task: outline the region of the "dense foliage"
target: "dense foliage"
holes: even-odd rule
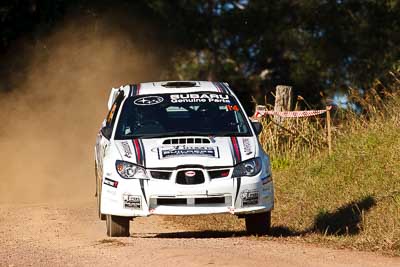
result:
[[[250,0],[206,0],[202,1],[188,0],[166,1],[159,0],[141,1],[108,1],[48,0],[10,1],[0,3],[0,52],[5,53],[11,49],[17,40],[23,37],[35,41],[59,23],[69,12],[78,15],[92,13],[101,16],[103,10],[115,8],[122,5],[128,16],[141,16],[146,20],[158,23],[158,31],[168,36],[166,41],[175,43],[176,49],[172,51],[170,68],[166,68],[165,78],[198,79],[213,79],[230,81],[234,88],[248,97],[252,95],[260,100],[278,84],[288,84],[293,85],[297,93],[314,103],[319,103],[320,91],[329,93],[352,86],[358,88],[368,88],[374,79],[382,77],[389,70],[399,68],[400,48],[400,0],[326,0],[322,1],[310,0],[296,1],[290,0],[272,1]],[[0,68],[6,68],[1,61]]]

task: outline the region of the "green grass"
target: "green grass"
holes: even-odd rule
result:
[[[274,177],[276,205],[273,211],[271,237],[257,238],[261,241],[265,239],[293,240],[299,242],[322,243],[329,246],[381,252],[387,254],[400,256],[400,96],[393,95],[383,101],[375,91],[371,89],[372,95],[365,95],[361,106],[367,107],[365,115],[347,114],[341,117],[340,125],[336,125],[332,155],[328,155],[323,140],[307,150],[301,138],[296,144],[296,137],[259,136],[264,148],[274,148],[271,154]],[[217,235],[229,233],[236,235],[243,234],[245,229],[243,221],[227,214],[226,216],[210,216],[171,217],[166,220],[177,223],[191,230],[212,231]],[[318,128],[314,125],[303,123],[304,129],[311,126],[311,132]],[[400,81],[396,81],[394,89],[399,91]],[[263,134],[271,134],[272,128]],[[312,138],[309,134],[304,136]]]
[[[340,246],[346,246],[369,250],[380,250],[400,255],[400,129],[394,120],[386,118],[370,122],[367,127],[357,129],[348,135],[344,135],[336,140],[333,155],[329,156],[324,153],[317,155],[307,155],[298,161],[293,163],[288,167],[275,172],[276,202],[276,208],[274,214],[274,225],[286,228],[295,235],[299,234],[320,241],[333,242]]]
[[[364,250],[380,251],[394,255],[400,255],[400,100],[399,93],[400,85],[399,74],[392,74],[395,80],[387,89],[378,81],[377,86],[362,96],[354,94],[350,98],[366,111],[362,115],[351,113],[341,114],[339,124],[335,124],[334,150],[332,156],[322,149],[305,151],[300,155],[296,149],[290,154],[272,154],[276,193],[276,206],[273,217],[274,236],[299,236],[306,242],[322,242],[338,247],[346,247]]]

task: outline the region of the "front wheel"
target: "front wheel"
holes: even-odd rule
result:
[[[265,235],[269,233],[271,225],[271,211],[268,212],[267,212],[252,214],[246,215],[245,218],[246,230],[248,234],[255,235]]]
[[[112,237],[127,237],[131,234],[129,232],[130,226],[130,217],[117,216],[111,215],[106,215],[107,236]]]

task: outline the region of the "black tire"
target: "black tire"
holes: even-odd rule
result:
[[[112,237],[129,237],[130,233],[129,231],[130,227],[130,217],[126,217],[110,215],[106,215],[107,236]]]
[[[255,235],[265,235],[269,233],[271,225],[271,211],[267,212],[252,214],[246,215],[245,218],[246,230],[248,234]]]

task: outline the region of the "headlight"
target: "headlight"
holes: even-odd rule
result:
[[[253,176],[259,173],[261,169],[262,165],[261,159],[259,158],[255,158],[243,162],[239,164],[236,166],[235,167],[233,171],[232,177],[251,176]]]
[[[129,179],[148,179],[145,168],[139,166],[128,162],[117,160],[116,163],[116,169],[118,173],[122,178]]]

